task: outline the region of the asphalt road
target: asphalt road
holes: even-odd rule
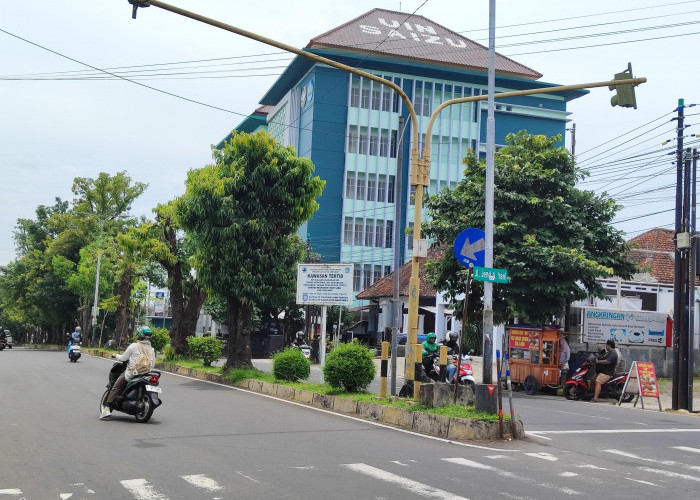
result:
[[[0,352],[2,443],[0,458],[0,499],[124,499],[151,500],[184,499],[414,499],[425,498],[450,500],[493,498],[625,498],[694,497],[700,480],[700,418],[619,407],[609,404],[580,403],[547,396],[518,396],[516,411],[522,415],[529,438],[518,441],[458,444],[430,438],[237,389],[164,373],[161,380],[164,402],[148,424],[138,424],[131,416],[116,414],[110,422],[98,420],[99,400],[105,385],[111,361],[85,356],[76,364],[69,363],[65,352],[15,350]]]

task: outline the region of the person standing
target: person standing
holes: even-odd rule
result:
[[[562,331],[559,335],[559,365],[561,374],[560,381],[560,385],[564,385],[567,379],[569,367],[570,353],[570,348],[567,341],[567,334]]]

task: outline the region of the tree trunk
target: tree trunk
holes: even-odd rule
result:
[[[227,370],[238,368],[248,368],[252,367],[250,342],[251,342],[252,323],[252,305],[244,303],[235,297],[229,296],[227,299],[227,325],[229,333],[228,344],[228,355],[225,368]]]
[[[127,265],[121,277],[118,290],[119,302],[115,314],[115,337],[117,341],[117,345],[121,348],[122,344],[129,342],[129,300],[132,289],[131,283],[132,273],[132,269],[131,265]]]

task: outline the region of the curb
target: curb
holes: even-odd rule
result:
[[[250,379],[234,383],[220,374],[201,371],[169,363],[156,363],[156,369],[189,377],[244,389],[283,399],[290,400],[318,408],[351,415],[368,420],[373,420],[417,433],[455,441],[500,440],[499,422],[449,417],[398,408],[369,402],[359,402],[345,398],[316,393],[279,384]],[[516,418],[516,438],[523,438],[525,434],[522,420]],[[504,440],[512,436],[512,426],[510,421],[503,421]],[[86,350],[82,352],[98,357],[110,358],[108,353]]]

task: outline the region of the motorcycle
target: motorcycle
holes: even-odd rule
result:
[[[158,371],[152,370],[144,374],[138,375],[128,381],[122,393],[117,396],[112,405],[112,411],[119,411],[134,416],[137,422],[144,423],[149,421],[155,409],[162,404],[161,395],[163,390],[159,386],[159,379],[162,373]],[[109,382],[100,402],[100,411],[105,404],[110,391],[118,377],[126,370],[127,362],[116,361],[109,372]]]
[[[596,375],[595,368],[595,357],[592,353],[564,384],[564,395],[566,399],[571,400],[591,399],[593,397],[595,385],[593,381]],[[617,373],[602,385],[599,397],[620,400],[623,388],[627,379],[628,373]],[[628,403],[634,398],[634,394],[625,394],[622,402]]]
[[[3,338],[1,339],[0,340],[0,351],[4,349],[7,345],[7,343],[5,339]]]
[[[76,362],[81,356],[81,343],[78,341],[72,341],[68,349],[68,356],[70,362]]]
[[[473,375],[473,370],[471,365],[473,350],[468,351],[470,352],[461,357],[459,368],[459,372],[456,376],[457,382],[461,385],[468,385],[475,391],[475,379]],[[425,375],[431,379],[437,381],[442,381],[442,378],[440,374],[439,357],[439,353],[430,354],[426,360],[431,359],[422,365],[425,373],[425,366],[427,363],[430,368]],[[453,379],[448,382],[450,383],[454,383],[454,376]]]
[[[311,351],[311,347],[305,343],[303,343],[299,345],[295,344],[291,345],[296,349],[300,350],[306,359],[310,359]]]

